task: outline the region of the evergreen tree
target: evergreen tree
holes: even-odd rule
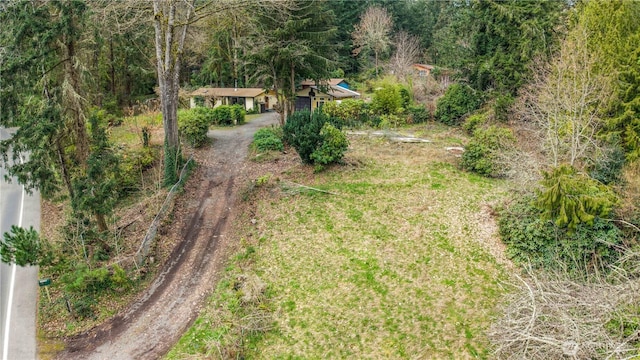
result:
[[[557,32],[562,20],[562,12],[566,5],[559,1],[475,0],[442,3],[434,34],[432,48],[428,51],[438,64],[460,69],[464,78],[477,90],[493,89],[499,92],[515,95],[518,88],[526,81],[532,60],[538,57],[546,58],[552,53],[558,36]]]
[[[616,79],[617,88],[613,89],[614,94],[608,108],[608,113],[602,114],[609,118],[605,131],[608,136],[621,139],[629,160],[635,160],[640,158],[640,21],[640,3],[636,1],[624,0],[609,0],[611,1],[588,2],[582,3],[577,10],[577,26],[584,26],[591,34],[588,45],[588,51],[601,60],[595,65],[593,70],[599,74]]]
[[[44,197],[53,195],[64,183],[70,195],[74,193],[70,182],[74,174],[85,168],[89,149],[84,115],[85,99],[81,76],[78,49],[88,11],[86,4],[81,0],[58,1],[35,1],[17,0],[3,3],[0,12],[0,23],[4,24],[0,32],[0,46],[3,50],[0,60],[0,125],[17,128],[13,138],[0,142],[0,151],[10,176],[15,176],[28,190],[39,189]]]
[[[118,159],[112,150],[107,138],[106,132],[98,122],[98,117],[93,113],[89,119],[91,131],[91,136],[92,148],[87,162],[88,164],[86,173],[81,176],[77,176],[73,181],[74,195],[71,201],[72,207],[74,211],[79,213],[86,212],[95,216],[99,232],[103,232],[108,230],[108,228],[105,217],[111,214],[118,198],[118,186],[119,164]]]
[[[282,122],[294,110],[296,86],[301,80],[308,79],[322,80],[330,77],[331,70],[335,67],[335,50],[332,44],[336,31],[334,14],[329,8],[325,0],[304,1],[296,0],[290,8],[275,14],[267,9],[263,9],[254,20],[255,30],[247,42],[250,65],[256,77],[268,87],[273,86],[278,94],[278,102],[282,107],[283,112]]]

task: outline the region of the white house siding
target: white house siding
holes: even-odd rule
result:
[[[248,111],[252,110],[254,107],[254,98],[245,98],[245,109]]]

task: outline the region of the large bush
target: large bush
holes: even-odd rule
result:
[[[229,125],[233,124],[233,119],[232,114],[231,107],[227,105],[222,105],[213,109],[214,111],[214,125]]]
[[[500,160],[504,158],[503,154],[515,145],[515,138],[510,129],[493,126],[486,128],[479,128],[474,131],[474,135],[471,141],[465,148],[462,158],[461,165],[463,169],[477,173],[489,177],[502,177],[506,171],[506,164]]]
[[[210,125],[214,125],[216,121],[215,114],[215,110],[212,108],[199,106],[192,109],[191,110],[194,114],[194,115],[198,117],[203,121],[207,122]]]
[[[245,107],[239,104],[235,104],[231,106],[230,110],[231,120],[232,124],[236,125],[240,125],[244,123],[245,123],[246,113]]]
[[[316,165],[325,165],[338,162],[342,159],[348,147],[349,143],[344,133],[329,123],[325,123],[320,132],[323,141],[320,147],[315,150],[310,156]]]
[[[200,116],[195,112],[191,110],[180,110],[178,113],[178,126],[180,133],[188,143],[194,147],[199,147],[203,145],[207,142],[207,134],[210,124],[205,117]]]
[[[553,222],[544,219],[543,211],[534,206],[534,197],[524,197],[500,212],[499,229],[502,240],[507,246],[507,254],[518,263],[544,269],[561,269],[579,273],[588,270],[599,270],[614,262],[619,254],[615,247],[620,244],[622,239],[621,232],[612,222],[595,217],[591,225],[580,223],[572,230],[566,227],[560,227]]]
[[[327,102],[323,107],[323,111],[331,117],[341,119],[346,124],[350,124],[367,121],[368,113],[367,105],[363,100],[357,99],[346,99],[339,103],[335,101]]]
[[[387,84],[385,83],[379,88],[375,90],[371,104],[371,108],[376,114],[383,115],[395,115],[402,109],[405,102],[401,92],[401,85],[397,84]]]
[[[437,100],[435,115],[436,120],[448,125],[459,125],[461,122],[464,116],[475,110],[481,105],[482,101],[481,94],[476,91],[467,85],[455,84],[450,86],[442,97]]]
[[[283,136],[285,141],[295,148],[304,163],[312,164],[316,161],[312,158],[312,154],[325,145],[325,136],[327,131],[323,134],[322,130],[327,122],[340,131],[341,125],[338,119],[330,117],[319,109],[317,109],[313,112],[306,110],[294,112],[287,120],[283,128]],[[341,159],[335,159],[336,162]]]

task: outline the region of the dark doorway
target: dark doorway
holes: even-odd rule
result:
[[[309,97],[298,97],[296,98],[295,109],[296,111],[303,110],[308,109],[306,110],[311,110],[311,98]]]

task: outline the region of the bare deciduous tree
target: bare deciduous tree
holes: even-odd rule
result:
[[[539,130],[543,144],[543,148],[552,167],[564,163],[579,167],[585,159],[592,158],[598,148],[596,134],[603,125],[601,116],[612,95],[612,72],[594,70],[599,61],[598,57],[589,50],[587,44],[588,34],[586,29],[578,27],[568,35],[557,56],[549,66],[538,66],[534,71],[534,81],[524,90],[520,107],[525,119],[533,121]]]
[[[360,22],[356,24],[352,35],[354,46],[353,55],[357,57],[363,50],[368,49],[374,52],[376,72],[376,77],[378,74],[378,62],[379,56],[389,48],[390,42],[390,33],[393,26],[393,22],[390,15],[384,8],[374,6],[367,9],[362,16]]]
[[[395,51],[391,57],[388,66],[389,69],[398,79],[407,81],[412,72],[412,65],[416,62],[419,57],[421,52],[419,40],[416,36],[413,36],[404,31],[400,31],[394,38],[395,47]]]
[[[173,183],[177,178],[177,164],[179,144],[177,120],[180,69],[181,61],[187,30],[194,14],[194,0],[187,1],[173,0],[153,0],[153,8],[157,72],[165,137],[165,184]]]

